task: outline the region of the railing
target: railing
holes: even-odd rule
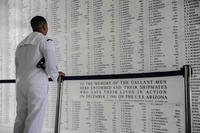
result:
[[[73,76],[59,77],[58,82],[57,98],[56,105],[56,109],[55,124],[54,133],[59,133],[60,131],[60,121],[61,115],[62,91],[62,85],[63,81],[68,80],[91,80],[110,79],[120,79],[139,78],[157,77],[176,76],[181,75],[184,77],[185,99],[185,121],[186,129],[185,133],[192,133],[192,124],[191,113],[192,115],[191,108],[192,108],[191,101],[192,101],[191,96],[190,82],[190,78],[192,74],[192,70],[190,66],[189,65],[185,65],[180,69],[182,70],[174,71],[158,72],[144,73],[126,74],[122,74],[104,75],[96,75],[78,76]],[[15,79],[11,79],[9,80],[0,80],[0,83],[15,83]],[[49,81],[53,81],[50,79],[49,77]]]

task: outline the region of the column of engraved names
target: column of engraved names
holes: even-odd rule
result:
[[[178,10],[182,10],[180,5],[181,3],[176,0],[172,0],[170,4],[171,4],[172,12],[172,16],[171,20],[173,24],[172,31],[173,37],[172,42],[174,45],[172,46],[174,50],[174,54],[175,58],[174,64],[171,64],[173,68],[178,70],[179,68],[180,70],[181,63],[180,54],[181,54],[180,50],[181,50],[180,48],[182,44],[182,32],[181,34],[179,33],[181,28],[182,23],[181,25],[180,22],[181,24],[179,17],[180,19],[182,15],[180,11]]]
[[[91,112],[92,114],[91,110],[92,110],[91,106],[92,106],[90,101],[87,101],[86,104],[85,110],[86,110],[88,114],[85,116],[86,121],[85,122],[85,123],[88,127],[88,133],[93,133],[91,127],[92,129],[92,123],[91,119],[92,115]]]
[[[145,69],[145,65],[144,50],[145,50],[144,46],[145,42],[144,41],[145,37],[144,32],[145,21],[144,15],[145,17],[144,8],[145,2],[142,0],[137,0],[133,1],[129,0],[119,0],[117,6],[116,4],[118,16],[117,17],[118,21],[116,21],[117,28],[116,33],[118,33],[116,39],[116,45],[118,54],[116,53],[117,59],[116,64],[118,64],[117,71],[119,73],[128,73],[133,72],[144,71]]]
[[[128,132],[142,132],[144,133],[148,131],[148,119],[147,114],[148,116],[146,104],[141,101],[140,103],[139,99],[142,99],[142,96],[143,92],[139,90],[136,89],[139,87],[135,86],[129,84],[131,83],[127,80],[123,80],[125,81],[119,81],[120,85],[115,88],[117,88],[121,91],[115,90],[113,90],[113,94],[115,94],[116,95],[112,95],[111,94],[112,98],[118,99],[117,101],[113,101],[112,108],[112,129],[113,133],[118,132],[120,132],[119,131],[123,133]],[[137,99],[136,101],[133,99]],[[116,96],[118,97],[113,97]]]
[[[106,112],[104,111],[106,110],[103,103],[100,101],[96,101],[98,102],[93,102],[91,113],[91,119],[92,117],[91,121],[92,119],[91,124],[92,122],[91,127],[91,129],[93,133],[98,133],[107,132],[107,129],[108,131],[106,124],[104,123],[108,120],[107,119],[105,115]]]
[[[154,27],[149,30],[149,36],[150,54],[150,71],[154,71],[159,69],[161,67],[166,67],[164,62],[163,62],[161,58],[166,55],[162,52],[162,40],[161,42],[160,38],[162,35],[162,28],[156,26],[165,18],[162,15],[160,10],[164,8],[165,6],[163,2],[161,1],[156,1],[150,0],[148,5],[149,17],[149,27]]]
[[[121,130],[119,130],[123,133],[130,132],[134,132],[134,129],[132,129],[132,125],[131,122],[132,124],[131,119],[132,121],[131,112],[132,108],[134,108],[134,105],[130,105],[130,103],[128,102],[123,102],[121,103],[121,107],[120,111],[121,109],[120,113],[121,111],[120,117],[121,115]]]
[[[185,38],[185,53],[186,55],[185,60],[186,64],[190,64],[192,66],[193,70],[193,75],[191,83],[192,87],[192,119],[193,129],[193,133],[197,133],[200,132],[200,120],[199,122],[200,116],[200,106],[199,102],[200,84],[199,85],[200,79],[200,59],[199,61],[200,55],[200,51],[199,53],[200,47],[200,32],[199,28],[200,20],[200,13],[199,9],[200,7],[200,3],[199,1],[189,0],[184,0],[184,18]]]
[[[91,49],[91,45],[90,36],[93,34],[90,34],[90,24],[91,16],[90,11],[91,13],[90,5],[89,1],[85,1],[83,2],[79,0],[75,0],[77,1],[70,1],[70,5],[71,5],[69,12],[70,12],[69,18],[70,16],[70,26],[68,30],[70,35],[69,42],[67,45],[69,45],[69,65],[69,71],[70,75],[83,75],[90,74],[91,70],[92,71],[90,66],[91,56],[91,52],[90,54]]]
[[[81,125],[80,121],[80,117],[81,113],[80,115],[81,102],[79,101],[72,101],[72,105],[71,110],[72,114],[71,118],[72,116],[71,130],[73,131],[81,129],[80,128],[80,123]]]
[[[93,45],[94,53],[94,64],[93,62],[94,72],[96,74],[105,73],[105,70],[104,70],[106,66],[107,65],[103,63],[104,50],[103,45],[105,42],[105,38],[102,34],[103,24],[104,24],[103,15],[104,15],[102,11],[103,5],[103,0],[94,0],[93,3],[93,31],[94,37],[93,41],[94,47]]]
[[[181,119],[181,113],[182,113],[179,109],[175,109],[174,112],[173,118],[174,117],[176,119],[176,123],[175,124],[179,133],[180,132],[183,130],[181,129],[185,127],[182,127],[182,123],[183,123]],[[178,104],[176,104],[176,106],[181,106]]]
[[[117,112],[117,108],[116,105],[117,107],[117,102],[113,102],[112,109],[112,133],[117,133],[118,129],[117,130],[118,124],[117,118],[118,116]]]
[[[94,55],[92,64],[94,68],[94,73],[97,74],[107,74],[115,72],[115,65],[114,58],[115,58],[113,53],[115,41],[114,43],[115,36],[114,38],[114,29],[115,31],[114,23],[115,25],[114,16],[114,2],[111,0],[94,0],[92,5],[93,11],[93,36],[93,53]]]
[[[115,68],[117,68],[116,64],[117,66],[116,61],[116,56],[115,52],[117,51],[116,48],[116,18],[117,20],[116,13],[116,5],[113,0],[111,3],[110,1],[110,9],[108,9],[108,13],[110,18],[110,21],[108,21],[110,24],[110,30],[109,28],[110,36],[109,45],[111,45],[111,49],[112,53],[110,53],[111,59],[111,70],[112,71],[108,72],[114,74],[117,73],[117,69]]]
[[[147,111],[148,113],[147,106],[145,103],[139,103],[139,104],[141,107],[141,114],[142,112],[141,116],[141,120],[143,125],[141,131],[141,132],[146,133],[148,132],[148,118],[147,115],[148,115]]]
[[[136,132],[147,133],[148,132],[148,128],[147,113],[146,104],[141,102],[137,103],[138,102],[134,103],[133,101],[127,101],[125,102],[121,102],[120,104],[120,108],[121,112],[118,117],[122,118],[121,119],[121,126],[119,130],[122,133],[132,132]]]
[[[71,57],[71,62],[69,62],[72,67],[71,69],[72,73],[72,75],[79,75],[77,74],[81,73],[80,66],[81,66],[79,62],[80,60],[80,56],[81,56],[79,52],[80,46],[79,42],[81,38],[80,33],[79,31],[73,30],[74,28],[78,27],[78,21],[80,21],[79,18],[80,12],[79,14],[80,5],[80,1],[78,0],[74,1],[71,1],[70,4],[71,5],[70,12],[71,23],[70,24],[71,32],[70,30],[71,34],[71,45],[69,44],[67,45],[70,45]]]
[[[87,55],[87,61],[88,59],[87,65],[86,63],[87,69],[86,74],[89,75],[95,72],[94,71],[94,70],[92,66],[93,66],[91,62],[92,62],[93,53],[92,51],[93,49],[91,40],[93,32],[90,31],[92,31],[91,27],[93,27],[92,25],[91,18],[92,20],[92,15],[93,13],[91,11],[92,5],[89,0],[87,0],[85,1],[86,11],[85,15],[86,21],[86,28],[87,26],[86,30],[87,50],[88,48]]]
[[[160,110],[158,106],[154,107],[151,109],[151,119],[152,123],[151,121],[152,125],[151,123],[152,127],[152,132],[158,132],[167,133],[168,130],[166,126],[168,122],[168,120],[163,111],[161,109]]]
[[[182,112],[182,105],[178,103],[176,104],[168,104],[152,103],[151,106],[150,110],[151,112],[151,127],[152,132],[159,132],[166,133],[171,132],[178,133],[182,133],[185,129],[183,116],[184,112]],[[174,124],[169,124],[172,123]]]
[[[145,50],[144,43],[145,45],[144,38],[145,40],[144,33],[144,29],[145,31],[144,27],[145,21],[144,23],[145,19],[144,20],[145,12],[144,14],[145,10],[144,8],[145,8],[144,4],[145,0],[139,0],[139,12],[137,20],[140,24],[139,25],[139,32],[138,30],[139,34],[139,38],[140,40],[138,44],[139,48],[138,48],[139,50],[138,51],[139,55],[138,55],[140,59],[140,61],[138,61],[139,66],[138,71],[145,71],[145,67],[144,54],[144,48]]]
[[[148,29],[147,31],[149,35],[148,35],[150,51],[150,71],[165,70],[169,70],[178,69],[179,65],[179,52],[178,39],[179,41],[178,34],[179,23],[178,20],[179,16],[178,15],[178,11],[177,6],[178,8],[178,3],[176,0],[170,1],[163,1],[165,0],[155,1],[149,0],[148,3]],[[168,60],[169,57],[172,60]]]
[[[119,67],[119,73],[126,73],[133,70],[134,69],[133,66],[132,61],[133,63],[133,56],[132,58],[133,52],[133,44],[132,40],[130,40],[131,35],[129,30],[131,25],[131,21],[132,19],[129,11],[130,7],[130,0],[119,0],[118,7],[119,17],[118,15],[119,23],[119,27],[118,31],[119,35],[118,34],[119,40]]]
[[[145,37],[144,32],[145,20],[144,15],[145,17],[145,8],[144,10],[145,1],[141,0],[129,1],[131,0],[119,0],[118,5],[118,32],[118,36],[117,44],[119,48],[118,53],[119,51],[119,58],[117,62],[119,62],[119,68],[117,69],[119,73],[124,73],[133,72],[144,71],[145,67],[144,52],[145,48],[144,47],[145,42],[144,41]]]
[[[87,93],[84,101],[84,99],[80,100],[83,102],[81,104],[83,108],[81,114],[83,115],[81,118],[81,131],[85,130],[84,131],[86,132],[93,133],[109,132],[108,133],[112,130],[110,129],[111,121],[109,117],[111,117],[111,108],[112,102],[106,101],[104,101],[103,95],[101,95],[97,94],[102,92],[98,91],[94,90],[95,91],[91,91],[91,94],[93,95],[87,95]],[[92,98],[96,97],[95,100]],[[82,94],[84,94],[83,92]]]

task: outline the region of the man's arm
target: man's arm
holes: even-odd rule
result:
[[[46,68],[45,69],[49,76],[55,81],[56,81],[59,75],[57,67],[56,56],[55,52],[55,48],[54,44],[52,40],[48,40],[44,45],[44,52],[45,64]]]

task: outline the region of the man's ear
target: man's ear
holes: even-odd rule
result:
[[[45,25],[42,25],[42,30],[45,30]]]

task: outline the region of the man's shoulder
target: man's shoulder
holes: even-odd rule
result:
[[[27,36],[21,43],[30,44],[36,44],[41,41],[44,41],[45,40],[45,36],[41,33],[37,32],[33,32],[28,35]]]
[[[39,42],[40,40],[40,43],[44,44],[48,44],[53,42],[53,40],[48,37],[44,35],[38,35],[37,38]]]
[[[46,43],[49,47],[49,45],[53,45],[54,44],[53,40],[47,37],[46,38]]]

